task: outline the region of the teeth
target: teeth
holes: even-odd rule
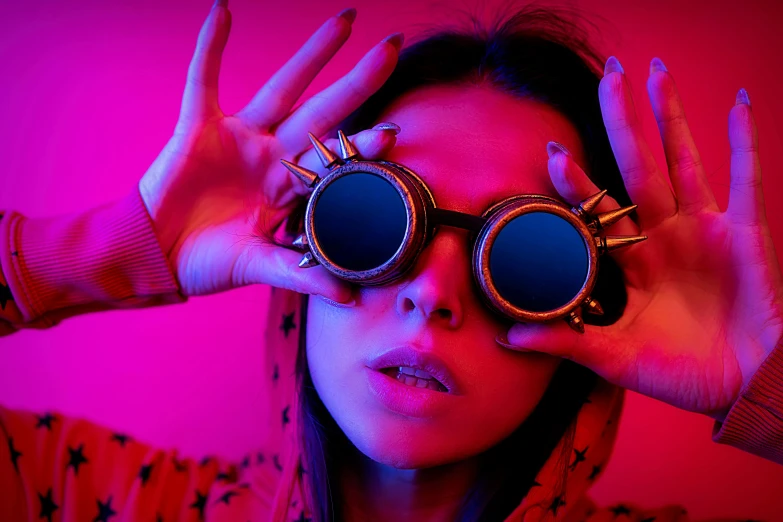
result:
[[[449,391],[427,372],[406,367],[398,367],[396,368],[390,368],[388,374],[404,384],[420,388],[427,388],[434,391],[447,392]],[[423,375],[427,377],[421,377],[418,375]]]
[[[435,379],[432,375],[425,371],[411,368],[407,367],[399,367],[398,370],[404,374],[414,376],[423,379]]]

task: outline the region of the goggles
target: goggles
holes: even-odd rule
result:
[[[321,265],[337,277],[357,284],[370,286],[387,284],[405,275],[442,225],[469,230],[473,278],[485,305],[502,316],[517,322],[544,322],[562,318],[577,332],[584,333],[583,312],[603,315],[601,305],[589,295],[595,286],[600,255],[645,240],[646,236],[598,236],[602,231],[634,210],[635,205],[596,215],[591,214],[608,191],[604,190],[571,207],[551,197],[535,194],[516,195],[494,204],[480,216],[439,208],[430,190],[420,177],[403,165],[387,161],[364,161],[342,131],[338,131],[340,157],[332,152],[310,132],[310,139],[328,173],[325,177],[282,159],[283,165],[311,189],[304,216],[304,232],[292,244],[305,254],[298,266],[305,268]]]

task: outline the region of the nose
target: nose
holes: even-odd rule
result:
[[[470,261],[466,246],[466,232],[445,227],[440,229],[421,254],[409,275],[405,277],[396,298],[396,312],[405,318],[414,318],[438,324],[451,329],[457,329],[463,322],[465,301],[468,297],[471,282]]]

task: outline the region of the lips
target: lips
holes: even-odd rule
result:
[[[428,373],[445,387],[448,393],[457,395],[461,394],[453,374],[443,360],[431,352],[415,348],[409,345],[403,345],[390,350],[369,362],[367,366],[374,370],[386,373],[389,368],[407,367],[423,371]]]

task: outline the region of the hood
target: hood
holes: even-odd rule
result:
[[[302,474],[307,472],[307,464],[301,460],[301,442],[297,436],[299,423],[295,371],[302,301],[300,293],[273,287],[270,297],[265,335],[265,368],[272,379],[264,379],[262,395],[268,401],[267,410],[269,431],[265,446],[279,449],[274,465],[282,470],[281,481],[275,486],[272,522],[300,520],[312,517],[310,493]],[[538,473],[534,486],[505,522],[549,520],[579,520],[589,514],[594,506],[585,493],[602,471],[613,447],[624,398],[624,390],[599,379],[597,386],[589,396],[571,427],[575,432],[573,448],[562,439]],[[563,466],[567,466],[566,476],[562,475]]]

